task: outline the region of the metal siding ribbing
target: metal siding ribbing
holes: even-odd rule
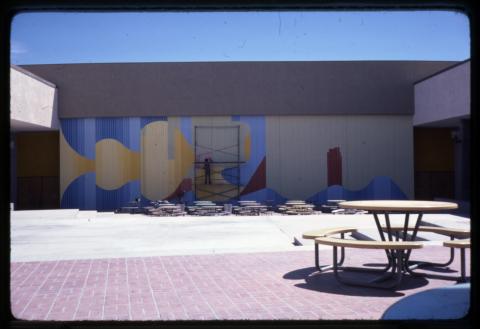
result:
[[[71,208],[106,210],[111,210],[123,206],[129,201],[140,195],[140,150],[141,126],[156,121],[164,121],[166,117],[152,118],[129,118],[86,118],[61,120],[62,128],[62,133],[67,143],[61,143],[61,165],[62,207]]]
[[[348,140],[346,152],[347,161],[345,170],[346,178],[344,184],[352,189],[361,189],[375,176],[387,176],[394,180],[408,196],[412,196],[413,188],[413,132],[411,116],[348,116],[347,121]]]
[[[87,118],[81,119],[67,119],[61,120],[62,133],[70,146],[78,153],[83,156],[89,159],[93,160],[95,155],[95,119]]]
[[[95,119],[96,133],[95,131],[96,142],[108,138],[117,140],[133,151],[139,152],[140,148],[140,137],[139,132],[141,125],[140,118],[128,117],[130,118],[99,118]]]
[[[167,121],[167,117],[165,116],[158,116],[156,117],[152,116],[150,117],[141,117],[140,120],[140,128],[142,129],[147,125],[153,122],[160,121]]]
[[[345,188],[353,190],[364,189],[376,176],[389,176],[407,195],[411,196],[413,180],[412,165],[413,161],[411,116],[277,116],[267,118],[267,186],[288,198],[294,198],[305,199],[317,192],[327,188],[327,153],[329,149],[339,147],[342,155],[342,161],[343,183]]]
[[[192,177],[192,164],[194,160],[192,131],[195,126],[240,126],[241,135],[240,144],[242,150],[248,133],[251,142],[249,159],[241,167],[242,186],[249,186],[246,198],[252,197],[267,198],[267,191],[289,198],[306,199],[327,188],[328,163],[327,158],[328,150],[338,147],[341,155],[342,182],[345,188],[351,190],[376,189],[372,195],[379,196],[389,190],[389,179],[393,180],[410,197],[413,191],[413,137],[411,116],[328,116],[210,117],[175,118],[154,120],[142,118],[111,118],[62,120],[62,129],[66,140],[61,139],[61,167],[64,190],[62,207],[76,207],[87,209],[111,210],[124,205],[140,194],[140,186],[146,198],[164,198],[173,193],[185,178]],[[210,132],[208,147],[215,149],[227,146],[235,142],[220,128]],[[267,190],[258,190],[265,178],[266,171]],[[266,169],[259,168],[266,157]],[[257,182],[251,180],[254,176],[259,177]],[[93,153],[90,160],[85,155]],[[230,159],[219,157],[217,161]],[[167,155],[169,146],[172,154]],[[374,185],[369,184],[376,178]]]

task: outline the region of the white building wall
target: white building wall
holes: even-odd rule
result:
[[[413,119],[413,123],[415,126],[449,119],[466,117],[470,115],[470,61],[466,62],[418,83],[414,85],[415,99],[415,113]]]
[[[59,125],[57,115],[56,96],[56,89],[54,85],[33,76],[20,69],[14,68],[10,68],[10,92],[11,96],[10,101],[10,114],[12,131],[31,130],[58,129]]]

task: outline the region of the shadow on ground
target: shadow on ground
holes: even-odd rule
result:
[[[330,271],[322,273],[318,273],[315,267],[308,267],[286,273],[282,278],[292,280],[305,280],[305,283],[301,283],[295,284],[296,287],[320,292],[345,295],[356,296],[385,297],[400,297],[406,295],[399,291],[415,289],[428,285],[428,280],[422,277],[413,277],[406,275],[399,286],[395,290],[385,289],[377,289],[373,288],[349,286],[338,282],[334,275],[334,273]],[[374,278],[379,274],[352,272],[342,272],[341,275],[351,279],[366,281]]]

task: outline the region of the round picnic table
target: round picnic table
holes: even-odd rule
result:
[[[434,201],[410,200],[364,200],[360,201],[351,201],[341,202],[338,204],[340,208],[349,209],[355,209],[368,211],[373,214],[376,226],[382,241],[394,241],[395,234],[397,241],[399,237],[392,229],[390,222],[389,214],[396,213],[404,213],[405,215],[403,226],[402,237],[402,241],[409,241],[408,238],[409,223],[410,215],[417,214],[416,222],[411,235],[410,241],[414,241],[417,235],[423,214],[426,212],[434,212],[457,209],[458,205],[452,202]],[[415,276],[415,274],[410,267],[409,261],[411,250],[408,250],[405,255],[403,265],[401,270]],[[392,266],[392,262],[394,250],[386,250],[389,265]],[[386,225],[382,228],[379,217],[383,213]],[[386,237],[384,233],[384,228],[386,231]]]
[[[362,201],[348,201],[340,202],[339,204],[340,208],[365,210],[375,212],[395,212],[416,213],[420,213],[432,211],[449,210],[457,209],[458,205],[452,202],[434,201],[410,200],[364,200]]]

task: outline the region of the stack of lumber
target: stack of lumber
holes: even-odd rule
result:
[[[146,213],[153,216],[182,216],[187,214],[184,210],[184,206],[180,204],[174,204],[167,201],[160,200],[158,201],[152,202],[153,206],[154,207],[146,207]]]
[[[211,201],[195,201],[193,206],[191,206],[187,207],[188,214],[198,216],[215,216],[224,215],[228,214],[224,211],[224,207],[220,205],[218,205]]]
[[[142,207],[140,202],[140,198],[137,198],[136,200],[128,202],[128,206],[120,207],[122,208],[115,209],[114,213],[124,213],[137,214],[141,214],[146,213],[146,209]]]
[[[316,207],[312,204],[309,204],[304,201],[300,200],[289,200],[284,204],[277,207],[278,212],[289,215],[306,215],[313,214],[314,212],[314,207]]]
[[[259,203],[255,201],[250,201],[244,200],[246,201],[239,201],[237,206],[232,207],[232,213],[239,215],[253,216],[254,215],[266,214],[268,210],[268,207]]]
[[[334,212],[335,213],[339,211],[340,209],[338,205],[339,202],[347,201],[345,200],[327,200],[327,202],[326,204],[322,204],[320,208],[323,213],[330,213]]]

